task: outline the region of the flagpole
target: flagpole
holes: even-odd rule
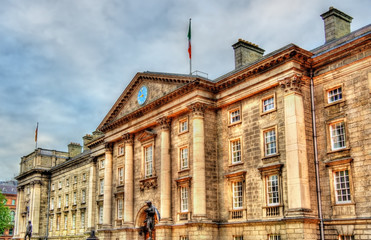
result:
[[[35,149],[37,149],[38,134],[38,127],[39,123],[37,121],[37,126],[35,132]]]
[[[190,62],[190,75],[192,75],[192,55],[191,40],[191,17],[189,20],[188,38],[188,50]]]

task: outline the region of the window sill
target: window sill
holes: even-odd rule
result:
[[[274,154],[262,157],[262,161],[263,160],[274,158],[280,156],[280,153],[275,153],[277,154]]]
[[[184,168],[186,169],[182,169],[178,171],[178,173],[182,173],[190,171],[190,168]]]
[[[260,117],[261,116],[267,115],[273,112],[276,112],[278,110],[275,108],[264,112],[263,111],[260,113]]]
[[[240,121],[232,123],[230,123],[229,122],[228,127],[232,127],[238,125],[242,123],[241,119]]]
[[[139,180],[140,182],[140,190],[143,191],[146,189],[154,188],[155,190],[158,186],[157,181],[157,176],[152,176],[154,177],[151,177]]]
[[[345,101],[345,99],[341,99],[343,100],[340,100],[330,103],[327,102],[324,107],[325,108],[336,105],[342,103],[346,102]]]
[[[346,203],[336,203],[332,205],[335,206],[340,206],[338,207],[344,206],[348,206],[355,205],[355,203],[353,202],[348,202]]]
[[[178,131],[178,136],[188,133],[189,133],[189,130],[185,130],[187,131],[179,132]]]
[[[348,147],[343,148],[334,150],[332,150],[328,151],[327,154],[331,154],[340,152],[349,151],[350,151],[350,148]]]

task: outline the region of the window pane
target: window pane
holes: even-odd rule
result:
[[[230,123],[232,123],[240,121],[241,117],[240,119],[240,111],[238,108],[237,110],[230,112]]]
[[[336,102],[337,101],[342,99],[342,88],[340,87],[329,91],[328,92],[328,103]]]
[[[144,148],[145,158],[145,176],[147,177],[151,177],[152,175],[153,165],[152,146],[149,146]]]
[[[243,207],[243,196],[242,185],[242,181],[238,182],[233,182],[233,186],[232,184],[233,190],[233,209],[238,209]]]
[[[279,205],[279,188],[278,175],[272,175],[267,178],[267,205],[270,206]]]
[[[347,203],[351,202],[350,188],[349,179],[349,175],[348,170],[343,170],[345,171],[339,171],[334,173],[335,188],[336,200],[337,203]]]
[[[344,122],[340,122],[338,123],[337,123],[330,125],[331,142],[332,150],[334,150],[344,148],[346,147],[345,142],[345,131]]]
[[[231,140],[231,144],[232,164],[241,162],[241,143],[239,139],[238,140],[232,141]]]
[[[273,129],[266,132],[264,132],[265,150],[265,155],[267,156],[272,155],[277,153],[276,144],[276,136],[275,129]]]
[[[273,97],[263,100],[263,112],[264,112],[274,109],[274,97]]]

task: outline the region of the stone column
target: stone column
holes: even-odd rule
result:
[[[23,222],[21,221],[22,217],[21,214],[24,210],[24,205],[22,201],[23,201],[24,195],[24,187],[22,186],[17,188],[17,198],[16,211],[15,226],[14,233],[15,237],[20,237],[21,231],[21,225],[19,225]]]
[[[170,147],[170,131],[171,119],[167,118],[168,117],[163,117],[157,121],[161,128],[161,165],[160,184],[161,182],[160,189],[160,207],[161,221],[164,222],[172,221],[171,216],[171,170]]]
[[[32,211],[32,216],[31,220],[33,227],[33,233],[34,235],[38,235],[39,234],[40,218],[40,209],[41,197],[40,199],[41,191],[41,181],[39,180],[35,180],[33,183],[33,198],[32,200],[33,204],[33,208],[29,210]]]
[[[95,184],[97,180],[96,175],[96,159],[93,159],[91,163],[90,162],[89,175],[88,184],[88,188],[85,189],[85,200],[87,207],[87,212],[85,212],[85,218],[87,218],[87,231],[94,230],[95,222],[95,215],[96,201],[95,203],[96,186]]]
[[[307,149],[305,129],[305,121],[303,97],[301,91],[301,87],[304,83],[301,75],[296,74],[279,82],[285,92],[284,99],[285,123],[286,156],[287,175],[288,195],[288,210],[293,212],[293,214],[297,214],[306,210],[310,209],[310,198],[309,191],[308,170]]]
[[[125,195],[124,200],[124,224],[134,225],[134,222],[134,167],[134,154],[133,150],[134,140],[133,142],[134,136],[128,133],[123,135],[123,137],[125,144],[125,168],[124,191]]]
[[[205,147],[204,124],[204,113],[207,105],[200,103],[196,103],[189,106],[189,107],[193,113],[192,120],[193,118],[193,139],[192,143],[193,149],[193,168],[192,193],[193,199],[193,217],[196,219],[206,219],[206,187],[205,164]]]
[[[105,155],[104,184],[104,188],[103,209],[103,223],[104,227],[109,227],[113,224],[111,224],[112,206],[112,149],[112,143],[107,143],[105,146]]]

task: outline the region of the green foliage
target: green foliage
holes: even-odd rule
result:
[[[5,207],[6,201],[6,199],[4,195],[3,195],[0,190],[0,232],[2,232],[6,229],[10,228],[12,226],[11,219],[10,211],[8,207],[6,205]]]

